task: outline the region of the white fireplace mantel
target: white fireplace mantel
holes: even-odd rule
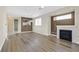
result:
[[[60,37],[59,31],[62,30],[72,30],[72,43],[75,37],[74,33],[75,34],[74,30],[75,32],[75,26],[57,26],[57,36],[58,40],[60,38],[59,35]]]

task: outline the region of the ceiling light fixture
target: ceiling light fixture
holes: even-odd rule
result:
[[[45,8],[45,6],[40,6],[39,9],[40,10]]]
[[[41,8],[44,8],[46,6],[41,6]]]

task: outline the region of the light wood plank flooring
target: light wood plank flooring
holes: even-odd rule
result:
[[[26,32],[28,33],[22,33],[8,36],[8,40],[6,40],[4,45],[3,46],[1,51],[4,52],[78,52],[79,50],[79,45],[63,40],[60,40],[55,37],[51,35],[50,36],[46,36],[39,34],[31,32]]]

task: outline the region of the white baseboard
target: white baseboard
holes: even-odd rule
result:
[[[31,31],[26,31],[24,32],[17,32],[9,34],[7,35],[12,35],[20,33],[24,33],[33,32]]]
[[[35,32],[33,33],[36,33],[47,36],[51,35],[52,34],[47,34]]]
[[[6,39],[8,38],[3,38],[3,42],[2,40],[0,47],[0,51],[1,51]]]
[[[79,42],[73,42],[71,43],[79,44]]]

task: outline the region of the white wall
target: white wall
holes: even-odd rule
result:
[[[72,6],[73,7],[69,6],[71,7],[66,7],[55,11],[42,16],[39,16],[43,19],[42,20],[43,23],[41,27],[37,26],[34,26],[33,24],[33,31],[39,33],[43,34],[48,35],[51,33],[51,16],[57,15],[70,12],[73,11],[75,11],[75,25],[73,26],[74,28],[74,33],[75,31],[74,36],[75,34],[73,41],[74,43],[78,43],[79,45],[79,7],[75,6],[74,7]]]
[[[34,32],[42,34],[47,35],[50,33],[48,31],[50,30],[48,28],[50,24],[50,19],[49,21],[50,17],[49,17],[45,15],[46,16],[43,16],[41,17],[42,21],[42,25],[40,26],[35,26],[35,21],[34,19],[33,26],[33,32]]]
[[[4,43],[6,38],[7,38],[7,19],[6,8],[4,7],[0,7],[0,51]]]

